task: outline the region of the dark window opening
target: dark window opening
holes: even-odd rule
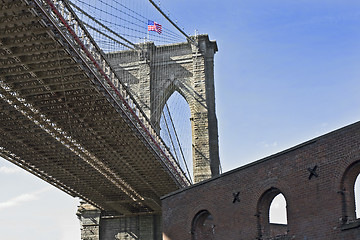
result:
[[[215,226],[214,221],[212,216],[208,211],[204,210],[198,213],[194,218],[192,224],[192,228],[191,232],[192,236],[192,240],[214,240],[215,228]]]

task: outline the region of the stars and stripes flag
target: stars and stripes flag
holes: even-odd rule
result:
[[[148,31],[155,31],[159,34],[163,33],[162,32],[162,25],[159,24],[154,21],[150,20],[148,20]]]

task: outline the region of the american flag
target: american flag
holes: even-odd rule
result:
[[[148,20],[148,31],[155,31],[160,34],[162,33],[162,25],[159,24],[154,21],[150,20]]]

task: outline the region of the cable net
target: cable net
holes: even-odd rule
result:
[[[190,111],[189,106],[182,96],[176,91],[169,100],[165,96],[160,94],[156,97],[148,101],[141,96],[139,96],[144,87],[140,82],[145,70],[140,68],[138,63],[142,61],[152,61],[152,70],[148,80],[153,79],[157,81],[161,79],[170,79],[173,69],[170,64],[167,54],[171,49],[176,50],[176,43],[187,41],[185,36],[183,35],[154,8],[150,2],[142,0],[69,0],[68,2],[80,20],[101,50],[107,57],[123,83],[130,88],[127,88],[135,98],[142,109],[151,119],[151,115],[162,116],[153,122],[154,127],[158,129],[163,140],[172,154],[187,176],[191,179],[192,162],[191,143],[191,134]],[[159,56],[163,59],[147,59],[147,47],[152,46],[162,46],[167,45],[166,49],[161,47],[155,48],[153,55]],[[154,105],[158,105],[158,107],[151,107]]]
[[[192,173],[192,166],[191,162],[192,156],[192,146],[191,123],[190,121],[191,115],[190,109],[186,101],[178,92],[174,92],[167,102],[163,110],[162,115],[160,121],[160,127],[161,129],[160,134],[166,145],[168,146],[181,167],[187,174],[188,177],[191,181],[193,178]]]
[[[151,41],[158,45],[168,44],[185,41],[185,37],[178,33],[176,29],[167,21],[161,15],[149,2],[142,0],[70,0],[71,5],[81,20],[100,47],[105,53],[124,50],[135,47],[128,42],[135,44]],[[161,32],[156,30],[148,31],[149,22],[161,25]]]

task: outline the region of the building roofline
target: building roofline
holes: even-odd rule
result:
[[[288,153],[304,147],[313,144],[322,139],[329,136],[341,131],[347,128],[350,128],[360,124],[360,120],[356,122],[334,130],[317,137],[299,144],[274,154],[270,155],[266,157],[247,164],[228,171],[219,175],[203,181],[184,188],[178,190],[161,197],[161,201],[167,198],[180,193],[189,189],[195,188],[202,185],[212,181],[214,181],[218,179],[234,173],[248,168],[268,161]]]

